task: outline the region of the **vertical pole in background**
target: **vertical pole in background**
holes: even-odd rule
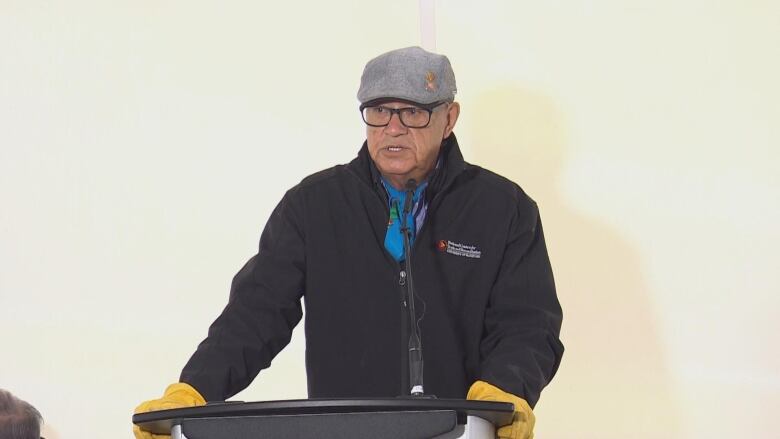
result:
[[[421,44],[422,48],[429,51],[436,52],[435,12],[435,0],[419,0],[419,10],[420,26]]]

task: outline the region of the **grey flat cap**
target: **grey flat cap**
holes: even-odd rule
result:
[[[397,99],[425,105],[440,101],[452,101],[456,92],[455,76],[447,56],[432,53],[418,47],[409,47],[385,53],[369,61],[365,66],[357,96],[359,101],[363,104],[378,100],[389,99]]]

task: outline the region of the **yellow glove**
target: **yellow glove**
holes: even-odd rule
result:
[[[515,412],[512,424],[499,428],[497,432],[497,436],[502,439],[533,439],[533,429],[535,422],[535,417],[531,408],[525,400],[512,394],[505,392],[498,388],[484,381],[476,381],[470,388],[467,395],[467,399],[472,400],[477,400],[503,402],[513,403]]]
[[[142,413],[152,411],[171,409],[194,406],[205,405],[206,401],[193,387],[185,383],[176,383],[167,387],[162,398],[157,399],[144,402],[137,407],[134,413]],[[141,430],[139,426],[133,425],[133,432],[136,439],[170,439],[170,435],[159,435]]]

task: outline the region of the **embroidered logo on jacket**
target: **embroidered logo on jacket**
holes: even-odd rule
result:
[[[440,240],[437,244],[437,251],[444,252],[457,256],[472,258],[481,258],[481,251],[476,246],[459,243],[447,240]]]

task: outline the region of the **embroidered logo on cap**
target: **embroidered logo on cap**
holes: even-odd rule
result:
[[[435,83],[436,77],[434,73],[435,72],[429,71],[426,74],[426,87],[425,85],[426,90],[433,92],[437,88]]]
[[[459,243],[447,240],[439,240],[437,243],[437,249],[439,252],[446,253],[458,256],[477,259],[481,258],[481,250],[476,247],[476,246]]]

